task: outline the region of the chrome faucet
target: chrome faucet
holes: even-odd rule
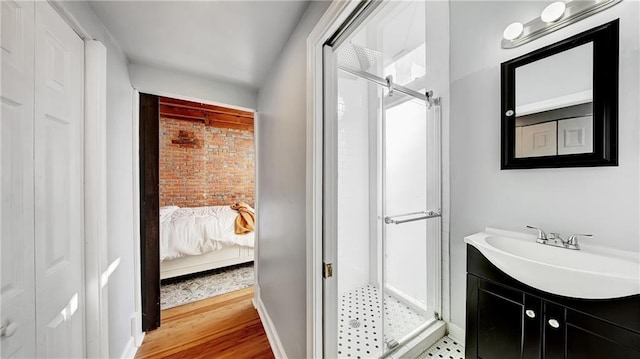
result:
[[[580,248],[578,242],[578,237],[593,237],[593,235],[587,234],[573,234],[569,236],[567,240],[564,240],[559,233],[552,232],[547,235],[542,229],[535,227],[526,225],[527,228],[534,229],[538,231],[538,235],[536,241],[537,243],[549,245],[574,250],[579,250]]]
[[[580,248],[578,242],[578,237],[593,237],[593,235],[589,234],[573,234],[568,237],[567,242],[563,242],[565,246],[565,248],[577,250],[581,249]]]
[[[541,229],[539,228],[527,225],[526,227],[530,229],[534,229],[538,231],[538,235],[536,241],[537,243],[546,244],[548,240],[547,234]]]

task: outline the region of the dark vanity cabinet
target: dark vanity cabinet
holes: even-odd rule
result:
[[[543,292],[517,281],[494,266],[473,246],[467,245],[467,302],[466,325],[466,358],[504,359],[558,359],[571,358],[580,359],[599,358],[631,359],[640,358],[640,295],[606,300],[590,300],[570,298]]]

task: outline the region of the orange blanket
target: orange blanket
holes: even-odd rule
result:
[[[255,227],[255,215],[253,209],[247,204],[243,202],[238,202],[231,206],[231,209],[238,211],[239,215],[236,217],[235,224],[235,234],[246,234],[254,231]]]

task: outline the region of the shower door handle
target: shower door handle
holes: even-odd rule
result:
[[[415,221],[428,219],[432,218],[441,217],[440,209],[436,211],[425,211],[415,212],[385,217],[384,221],[387,224],[401,224]],[[421,215],[416,217],[405,219],[396,219],[394,218],[410,216],[412,215]]]

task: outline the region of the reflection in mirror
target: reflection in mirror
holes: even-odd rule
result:
[[[515,73],[515,157],[520,158],[589,153],[593,153],[593,41],[516,68]]]

